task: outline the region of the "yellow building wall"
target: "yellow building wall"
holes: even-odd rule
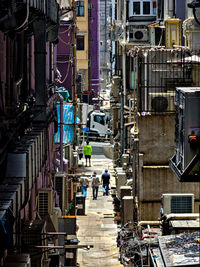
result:
[[[77,35],[85,36],[84,37],[84,50],[82,51],[77,50],[77,71],[83,69],[85,70],[85,83],[86,91],[88,88],[88,0],[84,0],[84,17],[77,17]]]

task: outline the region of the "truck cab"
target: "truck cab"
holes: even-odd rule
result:
[[[92,135],[92,133],[97,137],[106,137],[108,134],[108,124],[109,120],[105,113],[96,111],[93,111],[88,114],[87,126],[89,129],[90,134]]]

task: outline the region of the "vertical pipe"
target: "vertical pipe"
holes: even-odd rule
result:
[[[72,36],[73,42],[72,40],[73,48],[73,69],[72,67],[73,77],[72,87],[73,93],[73,97],[74,115],[74,140],[73,147],[75,150],[76,144],[76,122],[77,104],[77,100],[76,83],[76,7],[75,0],[72,0],[73,19],[72,32]]]
[[[59,93],[58,96],[60,100],[60,171],[62,172],[64,170],[63,161],[63,103],[64,99],[63,98]]]
[[[121,135],[120,133],[121,141],[121,156],[124,152],[124,140],[125,142],[124,137],[124,94],[122,86],[121,87],[121,103],[120,112],[121,114],[120,119],[121,119],[120,123],[121,121],[120,125],[120,129]]]
[[[148,99],[147,84],[148,81],[147,80],[148,76],[147,71],[148,71],[147,64],[147,57],[148,53],[146,51],[144,54],[144,65],[145,63],[144,69],[145,73],[144,74],[145,78],[144,76],[144,88],[145,86],[144,91],[144,108],[145,110],[143,111],[147,112],[148,110]]]
[[[168,16],[171,18],[173,18],[175,14],[174,9],[174,0],[168,0]]]
[[[45,18],[41,18],[33,23],[34,27],[35,41],[35,79],[36,99],[36,105],[40,107],[43,106],[43,108],[46,104],[47,97],[46,88],[46,23]]]

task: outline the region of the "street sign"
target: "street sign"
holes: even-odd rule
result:
[[[89,131],[89,128],[83,128],[83,131]]]

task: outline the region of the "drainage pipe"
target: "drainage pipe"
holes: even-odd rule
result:
[[[63,163],[63,105],[64,99],[58,92],[58,97],[60,101],[60,170],[62,173],[64,168]]]

